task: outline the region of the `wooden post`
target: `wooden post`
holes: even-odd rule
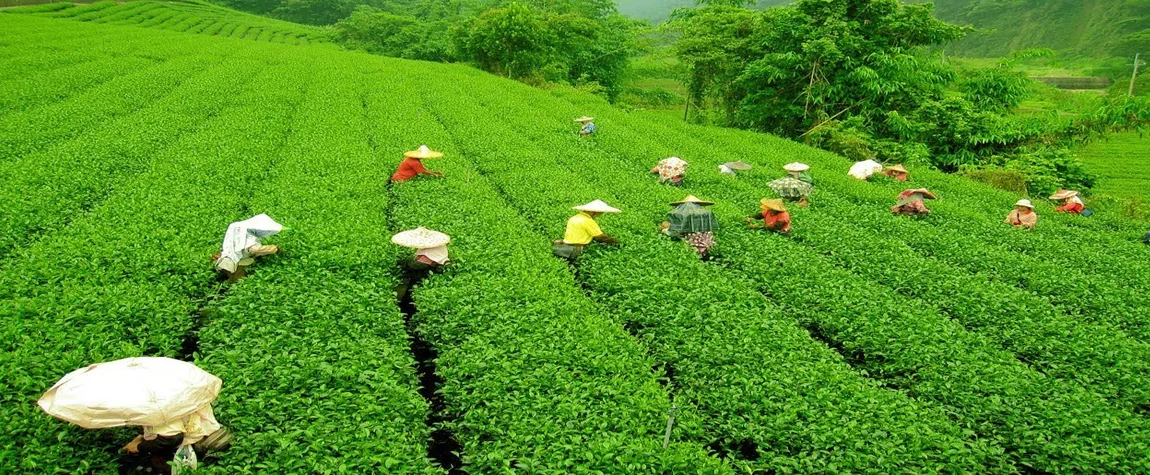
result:
[[[678,405],[676,404],[671,407],[668,414],[668,420],[666,429],[665,436],[663,443],[663,449],[667,449],[669,445],[670,440],[673,426],[675,420],[675,416],[678,409]]]
[[[688,114],[689,108],[691,101],[691,94],[688,92],[684,113],[683,120],[685,122],[689,121],[688,120]]]
[[[1129,96],[1133,96],[1135,91],[1135,84],[1139,69],[1140,65],[1140,53],[1135,56],[1133,72],[1129,87],[1128,94]]]

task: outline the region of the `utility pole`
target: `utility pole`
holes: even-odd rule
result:
[[[1133,96],[1135,91],[1135,84],[1139,69],[1142,63],[1140,61],[1140,53],[1135,56],[1133,72],[1129,87],[1128,94],[1129,96]]]

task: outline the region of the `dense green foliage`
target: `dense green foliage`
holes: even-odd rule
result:
[[[1119,56],[1129,57],[1136,53],[1150,51],[1150,4],[1144,0],[932,0],[938,18],[954,23],[973,26],[978,29],[965,38],[948,46],[947,51],[952,54],[983,57],[1001,57],[1016,51],[1034,48],[1051,48],[1069,53],[1096,57]],[[691,0],[617,0],[621,13],[658,23],[668,19],[675,8],[692,7],[697,3],[719,3]],[[754,4],[757,9],[788,4],[793,0],[762,0]],[[903,3],[919,4],[928,2],[922,0],[910,0]]]
[[[940,56],[926,48],[961,38],[966,30],[933,18],[930,5],[902,5],[896,0],[800,0],[792,6],[759,11],[722,6],[680,11],[672,26],[683,33],[675,48],[686,66],[692,101],[697,105],[714,104],[727,124],[791,137],[859,160],[875,158],[885,161],[928,163],[947,171],[990,167],[1023,171],[1031,191],[1040,195],[1061,188],[1088,188],[1093,180],[1074,159],[1069,150],[1114,130],[1141,127],[1150,122],[1150,100],[1119,97],[1074,118],[1013,115],[1019,104],[1030,94],[1032,82],[1012,69],[1012,60],[987,69],[960,71],[942,61]],[[1011,60],[1035,55],[1024,51]]]
[[[451,433],[468,473],[1141,473],[1150,471],[1150,248],[1137,242],[1145,227],[1110,212],[1087,217],[1056,215],[1048,202],[1037,200],[1041,221],[1034,231],[1013,230],[1000,221],[1017,195],[913,165],[911,186],[927,186],[941,196],[921,221],[891,215],[887,209],[905,183],[850,180],[848,159],[769,135],[688,125],[615,109],[600,97],[564,87],[546,92],[462,66],[396,60],[313,45],[296,46],[4,13],[0,23],[0,191],[0,403],[0,473],[115,473],[118,450],[134,430],[85,431],[40,413],[34,402],[61,375],[83,365],[127,356],[162,355],[187,358],[225,380],[215,414],[237,434],[233,447],[202,466],[207,474],[444,473],[428,451],[431,433]],[[216,282],[209,259],[228,223],[264,211],[293,229],[270,239],[286,252],[261,260],[235,285]],[[793,209],[795,231],[787,237],[743,229],[743,220],[788,161],[809,162],[817,184],[810,208]],[[452,265],[412,289],[417,312],[406,321],[396,303],[397,263],[412,252],[389,244],[391,233],[421,225],[450,233]],[[550,256],[550,240],[560,237],[572,205],[598,198],[624,210],[599,221],[624,243],[620,247],[595,246],[573,266]],[[718,244],[710,261],[654,231],[674,201],[689,193],[717,201]],[[447,177],[386,185],[402,151],[423,143],[444,151],[447,158],[426,163]],[[657,185],[648,168],[671,154],[691,162],[683,189]],[[601,130],[586,140],[575,135],[571,117],[594,114]],[[714,172],[716,165],[737,158],[755,166],[734,178]],[[409,338],[427,342],[438,356],[417,364]],[[416,372],[432,364],[442,382],[423,388]],[[668,449],[662,447],[670,408],[678,407]]]

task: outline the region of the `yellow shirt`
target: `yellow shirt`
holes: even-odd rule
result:
[[[584,212],[580,213],[570,218],[567,222],[566,230],[563,241],[568,244],[581,245],[585,245],[590,244],[593,238],[604,235],[597,223],[591,216]]]

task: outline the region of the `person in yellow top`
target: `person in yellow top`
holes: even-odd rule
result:
[[[586,204],[572,208],[581,212],[568,219],[564,239],[553,242],[554,248],[553,252],[555,256],[574,259],[580,255],[592,241],[596,241],[611,244],[618,244],[618,240],[605,234],[601,229],[595,218],[605,213],[620,213],[618,209],[611,207],[599,199]]]

